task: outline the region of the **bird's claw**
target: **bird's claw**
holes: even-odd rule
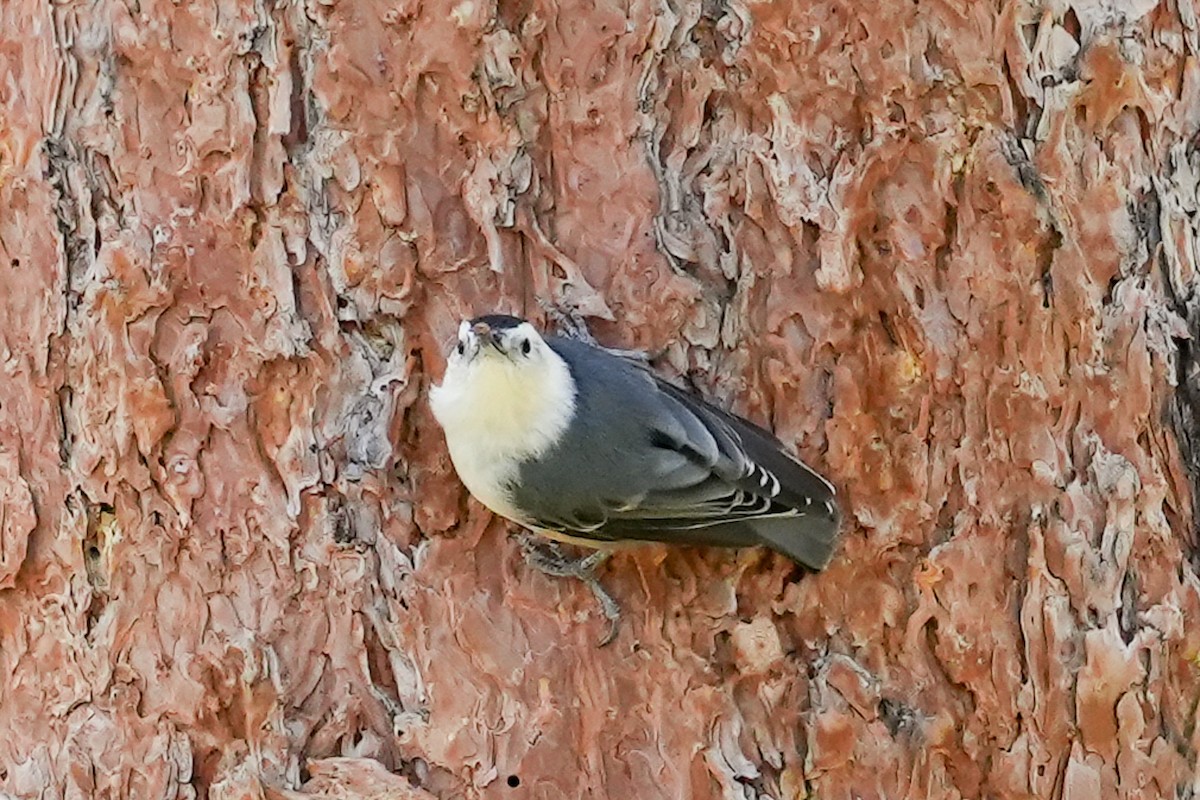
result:
[[[591,334],[583,317],[575,307],[564,308],[540,297],[538,302],[543,311],[565,337],[582,341],[592,345],[600,346]]]
[[[597,551],[583,558],[572,558],[563,553],[557,543],[538,541],[530,534],[521,534],[519,541],[526,563],[551,577],[571,577],[579,579],[591,589],[605,617],[609,622],[609,632],[599,641],[598,646],[602,647],[612,642],[619,633],[620,606],[606,590],[596,575],[596,571],[611,555],[605,551]]]
[[[619,357],[636,361],[644,364],[650,362],[650,355],[644,351],[605,347],[598,342],[592,335],[583,316],[573,307],[562,308],[547,301],[539,299],[539,304],[544,312],[562,334],[567,338],[579,340]]]
[[[593,576],[584,580],[591,589],[609,623],[609,629],[607,633],[598,643],[597,647],[603,647],[615,640],[619,632],[620,614],[620,608],[615,599],[611,597],[597,578]]]

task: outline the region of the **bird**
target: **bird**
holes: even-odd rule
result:
[[[543,571],[587,580],[612,624],[606,643],[616,636],[619,608],[595,578],[595,570],[616,547],[638,542],[729,547],[765,546],[816,572],[827,566],[838,546],[842,516],[833,485],[789,452],[773,433],[658,376],[646,360],[600,346],[589,338],[541,334],[529,320],[506,314],[490,313],[461,321],[440,383],[430,386],[430,408],[444,435],[454,470],[471,495],[492,512],[553,540],[593,548],[596,553],[572,562],[555,549],[547,553],[530,544],[525,555]]]

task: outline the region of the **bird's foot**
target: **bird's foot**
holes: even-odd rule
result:
[[[572,558],[563,553],[557,543],[540,541],[532,534],[521,534],[520,543],[526,562],[531,566],[552,577],[571,577],[579,579],[591,589],[609,623],[609,631],[598,645],[602,647],[612,642],[618,633],[621,608],[603,586],[596,574],[597,569],[611,556],[609,552],[599,550],[583,558]]]
[[[564,337],[579,340],[604,350],[614,355],[647,364],[651,358],[645,351],[605,347],[598,342],[592,335],[583,316],[573,307],[563,308],[544,300],[539,300],[539,304],[544,312]]]
[[[538,303],[542,310],[557,329],[564,337],[579,340],[599,347],[599,344],[591,334],[583,317],[575,307],[563,307],[539,297]]]

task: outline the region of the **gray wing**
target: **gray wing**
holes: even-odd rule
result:
[[[523,465],[513,491],[515,503],[542,527],[600,540],[642,539],[675,543],[731,546],[766,545],[812,568],[823,568],[835,548],[841,520],[830,484],[789,454],[772,434],[654,376],[646,367],[577,341],[550,338],[548,342],[569,364],[579,389],[575,422],[554,449]]]

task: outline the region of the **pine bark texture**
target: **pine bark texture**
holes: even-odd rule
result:
[[[821,798],[1189,798],[1199,795],[1200,604],[1194,500],[1200,468],[1199,233],[1200,30],[1196,0],[1031,3],[696,0],[259,0],[5,0],[0,22],[0,793],[19,798]],[[506,525],[466,498],[425,400],[460,316],[500,309],[547,320],[542,303],[579,309],[604,344],[649,350],[661,372],[772,428],[838,485],[847,514],[845,545],[826,573],[807,576],[766,552],[648,547],[614,557],[603,578],[626,612],[619,640],[597,650],[603,623],[588,589],[528,569]]]

